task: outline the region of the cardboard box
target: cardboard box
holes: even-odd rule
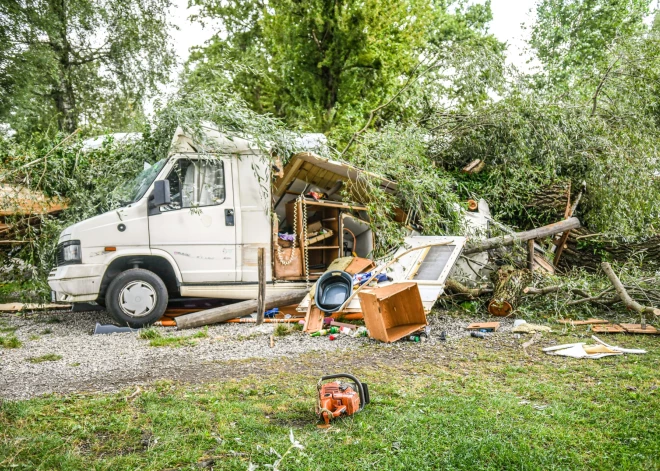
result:
[[[403,282],[393,284],[383,287],[371,289],[365,289],[359,292],[359,297],[363,312],[365,323],[371,337],[388,343],[396,341],[422,329],[428,325],[417,283],[413,282]]]

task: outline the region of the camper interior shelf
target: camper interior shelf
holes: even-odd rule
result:
[[[303,277],[308,275],[313,279],[318,278],[330,264],[335,259],[343,256],[343,239],[342,230],[344,221],[342,217],[343,212],[356,211],[365,211],[365,206],[351,205],[339,202],[307,199],[297,199],[289,201],[286,205],[286,219],[288,227],[294,227],[294,214],[297,219],[295,226],[297,231],[296,235],[301,247],[305,247],[308,252],[309,266],[309,274],[305,273],[307,267],[303,266]],[[349,243],[352,251],[355,244],[351,238]]]

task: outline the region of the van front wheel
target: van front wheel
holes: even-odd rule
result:
[[[136,268],[127,270],[116,276],[111,282],[108,288],[105,299],[108,312],[120,325],[138,328],[151,324],[161,318],[167,308],[168,296],[166,286],[160,277],[148,270]]]

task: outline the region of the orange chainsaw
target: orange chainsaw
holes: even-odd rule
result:
[[[361,411],[370,401],[368,388],[367,384],[361,382],[355,377],[349,374],[335,374],[333,375],[323,376],[319,381],[317,386],[318,392],[318,400],[316,410],[317,415],[325,422],[325,426],[329,426],[331,420],[341,416],[349,416]],[[336,381],[323,384],[323,382],[332,379],[338,379],[341,378],[348,379],[353,382],[346,382]]]

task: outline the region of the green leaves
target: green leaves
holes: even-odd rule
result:
[[[288,126],[308,131],[323,132],[340,142],[345,142],[352,132],[363,125],[369,111],[388,101],[416,72],[421,57],[426,64],[436,62],[434,69],[442,70],[444,75],[429,75],[424,89],[411,91],[388,107],[388,116],[408,119],[419,117],[417,103],[432,95],[431,100],[447,93],[474,102],[485,96],[487,75],[476,81],[458,73],[458,86],[436,87],[441,80],[452,81],[448,72],[461,69],[459,62],[483,63],[474,52],[483,47],[496,51],[502,64],[502,45],[486,32],[486,26],[491,17],[489,4],[466,7],[458,2],[452,10],[446,3],[426,0],[308,1],[277,0],[268,3],[268,9],[259,1],[194,0],[194,4],[201,7],[200,19],[218,20],[225,35],[218,35],[191,56],[184,82],[185,89],[214,89],[220,86],[236,92],[256,111],[266,111],[284,119]]]
[[[21,135],[27,136],[34,131],[60,130],[73,132],[79,125],[123,130],[137,118],[142,118],[142,99],[159,84],[168,80],[175,57],[169,41],[169,26],[166,16],[171,4],[170,0],[130,0],[118,2],[87,0],[29,0],[24,2],[11,2],[0,5],[0,82],[5,93],[0,94],[0,119],[9,123]]]

